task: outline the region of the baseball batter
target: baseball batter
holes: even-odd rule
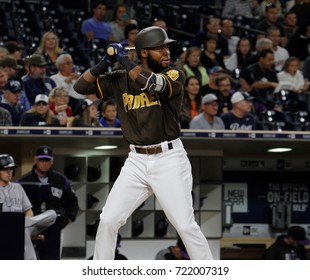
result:
[[[142,65],[138,65],[128,59],[127,52],[121,44],[114,43],[107,46],[107,55],[96,65],[89,69],[79,78],[74,87],[76,91],[82,94],[88,94],[96,92],[99,97],[112,97],[116,101],[124,139],[130,144],[130,151],[118,178],[115,182],[100,216],[100,221],[97,233],[94,256],[94,260],[105,259],[114,259],[118,229],[125,224],[129,216],[149,197],[154,193],[157,198],[168,219],[175,228],[183,241],[191,259],[196,260],[213,259],[208,243],[195,220],[192,202],[192,181],[191,166],[179,136],[180,132],[179,117],[183,95],[184,73],[177,68],[170,68],[170,55],[169,46],[176,41],[168,38],[166,33],[162,28],[153,26],[141,30],[138,34],[136,40],[136,51]],[[120,62],[124,69],[108,73],[108,68],[116,61]]]

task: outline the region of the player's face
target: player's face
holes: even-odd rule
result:
[[[47,158],[43,158],[41,159],[35,159],[35,161],[38,171],[42,173],[45,173],[52,167],[53,161]]]
[[[150,49],[147,50],[148,53],[147,60],[147,62],[148,66],[156,73],[160,72],[164,69],[170,66],[170,54],[169,45],[165,45]]]
[[[5,186],[10,182],[13,176],[13,168],[8,168],[4,169],[1,169],[0,172],[0,185]]]

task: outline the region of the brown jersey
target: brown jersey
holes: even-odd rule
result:
[[[118,115],[120,119],[124,139],[130,144],[139,145],[148,145],[157,144],[164,141],[170,141],[179,137],[180,132],[179,117],[182,102],[185,77],[183,72],[179,69],[175,68],[167,68],[160,73],[166,78],[167,84],[166,90],[160,94],[160,98],[158,100],[154,94],[142,91],[140,85],[129,78],[128,73],[124,70],[120,70],[101,76],[97,79],[97,90],[105,97],[113,97],[117,104]]]

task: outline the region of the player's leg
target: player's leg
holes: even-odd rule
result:
[[[191,259],[201,260],[202,259],[213,259],[213,257],[206,239],[195,220],[192,202],[192,197],[191,193],[192,189],[192,181],[191,166],[187,156],[185,150],[177,148],[162,154],[154,164],[154,175],[151,180],[150,183],[155,195],[169,220],[175,228],[183,241]]]
[[[126,221],[136,208],[140,206],[149,196],[153,194],[152,190],[147,185],[145,172],[145,162],[142,156],[131,152],[124,165],[108,196],[107,200],[100,216],[100,221],[97,232],[96,239],[94,257],[95,260],[106,259],[114,259],[118,231],[120,227],[126,223]]]

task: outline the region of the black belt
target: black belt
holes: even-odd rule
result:
[[[159,146],[151,147],[135,147],[136,152],[142,154],[149,154],[147,155],[157,154],[163,152],[161,145],[157,145]],[[173,149],[172,141],[168,143],[168,148],[169,150]]]

